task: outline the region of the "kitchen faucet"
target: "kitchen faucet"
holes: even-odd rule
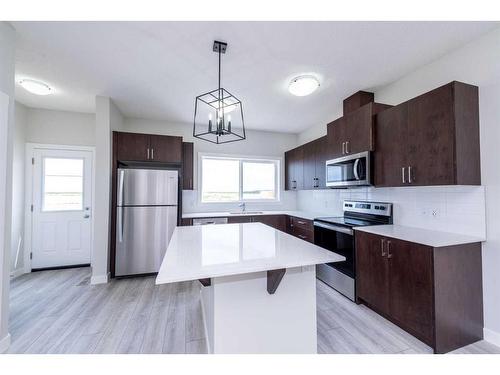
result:
[[[240,207],[243,213],[244,212],[246,211],[246,205],[243,201],[242,203],[240,203],[239,202],[238,207]]]

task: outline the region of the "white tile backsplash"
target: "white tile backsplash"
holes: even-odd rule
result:
[[[322,213],[326,215],[342,215],[342,200],[351,199],[389,202],[394,204],[394,224],[465,234],[482,237],[486,237],[485,210],[485,191],[483,186],[439,186],[435,187],[376,188],[365,188],[301,191],[297,192],[297,209]]]

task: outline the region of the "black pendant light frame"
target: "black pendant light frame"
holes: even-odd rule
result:
[[[214,41],[213,47],[213,51],[218,53],[218,88],[209,92],[197,96],[195,100],[194,122],[193,129],[193,136],[216,144],[228,143],[246,139],[246,134],[244,124],[242,102],[228,91],[221,86],[221,55],[226,52],[227,47],[227,43],[218,41]],[[216,117],[214,126],[210,118],[206,127],[206,131],[196,132],[197,125],[196,120],[199,102],[206,104],[213,109],[215,113],[220,113],[221,117]],[[225,109],[234,106],[240,109],[242,130],[242,134],[234,133],[230,120],[226,122],[226,113]]]

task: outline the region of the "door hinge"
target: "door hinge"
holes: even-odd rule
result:
[[[31,251],[30,253],[30,261],[32,259],[32,255],[33,255]]]
[[[36,158],[32,157],[32,165],[36,164],[35,163],[35,159]]]
[[[31,208],[30,206],[31,212],[33,212],[34,206],[33,208],[33,204],[31,204]]]

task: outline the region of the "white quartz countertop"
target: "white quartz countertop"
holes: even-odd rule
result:
[[[248,210],[247,213],[239,212],[207,212],[185,213],[182,214],[182,218],[186,219],[193,218],[209,218],[222,217],[245,216],[273,215],[288,215],[310,220],[313,220],[314,218],[328,216],[328,215],[302,211],[274,211]]]
[[[441,247],[465,244],[485,241],[485,238],[470,236],[454,233],[430,230],[404,226],[394,225],[379,225],[375,226],[357,227],[354,230],[390,237],[433,247]]]
[[[270,270],[314,265],[346,260],[344,257],[263,224],[259,223],[246,223],[242,224],[230,224],[176,227],[170,242],[156,279],[157,284],[185,281],[265,271]]]

